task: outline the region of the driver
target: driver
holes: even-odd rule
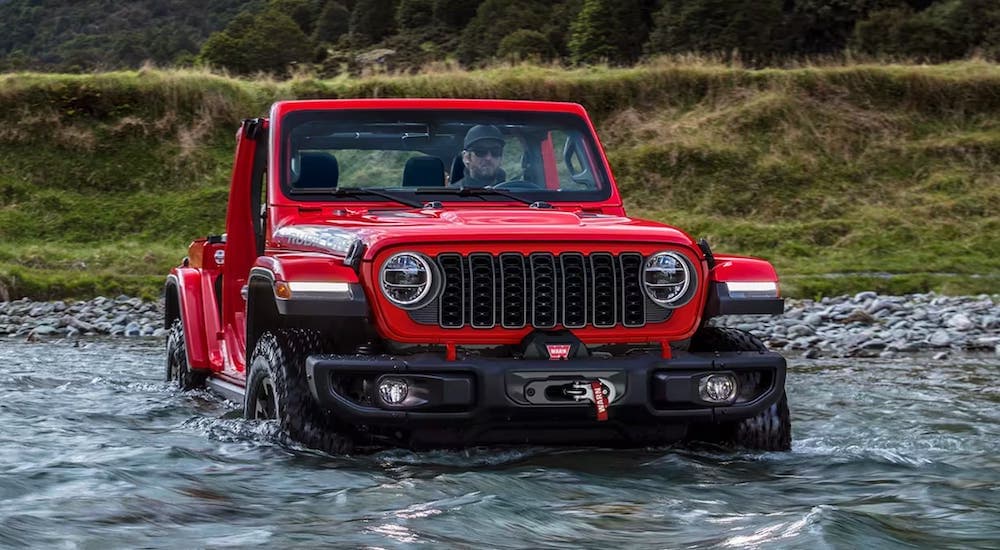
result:
[[[470,128],[465,137],[462,158],[464,166],[464,175],[462,179],[452,183],[452,185],[467,187],[483,187],[495,185],[505,179],[503,171],[500,167],[505,143],[504,136],[498,128],[492,125],[477,125]]]

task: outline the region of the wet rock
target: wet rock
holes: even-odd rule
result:
[[[82,332],[92,332],[96,330],[95,326],[85,321],[83,321],[75,317],[67,315],[62,318],[61,322],[65,324],[62,326],[68,326],[76,329]]]
[[[787,335],[792,338],[804,336],[811,336],[815,334],[815,330],[811,327],[806,325],[801,324],[797,324],[790,327],[787,332]]]
[[[43,303],[34,307],[29,311],[28,315],[32,317],[39,317],[47,314],[52,312],[54,308],[52,304]]]
[[[53,326],[47,325],[41,325],[35,327],[31,332],[37,336],[49,336],[55,334],[59,332],[57,328]]]
[[[869,325],[877,322],[877,319],[865,310],[860,308],[856,308],[852,312],[842,319],[842,323],[860,323]]]
[[[881,350],[887,347],[887,343],[879,339],[872,339],[866,341],[860,345],[860,348],[867,350]]]
[[[805,324],[809,325],[813,327],[817,327],[823,324],[825,317],[821,314],[817,313],[813,313],[806,316],[804,320]]]
[[[954,315],[947,319],[946,324],[948,326],[961,331],[965,331],[975,327],[975,325],[965,314],[960,313]]]
[[[942,329],[935,332],[928,337],[927,342],[934,347],[946,347],[951,345],[953,339],[950,333]]]
[[[895,311],[898,307],[896,303],[890,299],[875,299],[866,309],[867,312],[874,315],[883,311],[889,313]]]
[[[919,351],[923,347],[918,343],[905,340],[896,340],[887,345],[887,351],[908,352]]]
[[[865,291],[859,293],[855,295],[853,300],[855,303],[862,302],[869,300],[873,300],[877,298],[878,294],[873,291]]]
[[[970,341],[969,346],[978,349],[990,349],[1000,344],[1000,336],[993,336],[989,337],[983,337],[974,339]]]

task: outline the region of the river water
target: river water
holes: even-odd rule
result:
[[[1000,362],[996,355],[958,356],[940,362],[921,356],[890,360],[857,359],[791,360],[788,393],[795,425],[791,453],[754,453],[666,448],[635,450],[524,448],[436,452],[386,451],[367,456],[332,457],[284,443],[272,422],[245,422],[238,407],[206,392],[180,393],[162,382],[162,341],[157,339],[35,343],[0,338],[0,547],[87,548],[411,547],[502,548],[540,547],[701,548],[998,548],[1000,543]]]

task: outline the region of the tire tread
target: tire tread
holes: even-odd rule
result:
[[[783,392],[777,401],[756,416],[733,423],[722,423],[712,439],[721,439],[743,448],[765,451],[788,451],[791,447],[791,419],[786,394]],[[723,327],[703,327],[692,339],[688,350],[695,352],[766,351],[767,347],[760,339],[748,332],[733,328]]]

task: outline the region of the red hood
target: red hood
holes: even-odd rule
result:
[[[347,211],[335,216],[300,216],[277,225],[271,243],[280,248],[319,251],[343,255],[355,241],[361,241],[366,247],[365,259],[371,259],[380,250],[387,246],[481,242],[579,242],[662,243],[697,248],[690,236],[674,227],[659,223],[625,217],[547,209],[479,208],[448,208],[437,210],[405,210]]]

